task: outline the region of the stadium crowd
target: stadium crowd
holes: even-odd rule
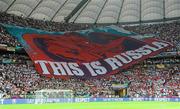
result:
[[[95,79],[89,79],[87,80],[75,78],[71,78],[67,80],[58,79],[52,78],[48,78],[41,76],[36,72],[34,67],[32,63],[26,54],[22,55],[14,53],[15,54],[10,54],[6,53],[4,54],[0,53],[0,97],[7,98],[24,98],[26,95],[31,94],[33,95],[34,91],[42,89],[69,89],[73,90],[75,96],[80,97],[114,97],[113,92],[112,85],[115,83],[125,84],[126,82],[128,85],[128,97],[177,97],[180,90],[180,63],[179,59],[173,59],[169,62],[174,63],[172,64],[166,63],[166,61],[161,59],[157,60],[157,63],[154,63],[154,60],[147,60],[140,64],[134,66],[125,71],[120,72],[107,78]],[[0,23],[13,24],[26,27],[30,27],[52,31],[71,31],[90,28],[94,26],[87,24],[73,24],[59,23],[44,21],[29,19],[8,14],[4,13],[0,13]],[[180,22],[174,22],[172,23],[155,24],[136,26],[125,26],[125,29],[136,32],[142,34],[155,34],[155,37],[174,43],[175,45],[174,49],[169,49],[169,51],[178,52],[180,51]],[[0,26],[0,44],[5,44],[9,46],[20,46],[17,40],[12,37]],[[13,59],[13,63],[3,63],[3,59]]]
[[[84,80],[82,79],[72,78],[68,80],[64,80],[52,78],[48,78],[40,76],[35,70],[31,61],[27,57],[24,61],[20,61],[16,63],[12,64],[2,63],[0,65],[0,90],[2,94],[3,92],[3,97],[7,98],[12,97],[17,97],[17,94],[21,98],[28,94],[32,93],[37,90],[44,89],[66,89],[75,91],[75,96],[82,97],[113,97],[112,85],[116,83],[124,84],[129,83],[128,94],[129,97],[173,97],[178,96],[178,92],[180,88],[180,65],[176,62],[173,64],[155,64],[151,65],[145,64],[139,64],[135,66],[127,71],[120,72],[107,78],[95,79]],[[16,55],[16,57],[20,57],[17,59],[23,59],[20,55]],[[14,59],[14,55],[7,55]]]
[[[138,26],[126,26],[125,29],[138,33],[142,34],[143,35],[153,35],[157,38],[173,43],[176,46],[173,48],[168,50],[171,51],[180,51],[180,30],[179,32],[180,26],[180,22],[174,22],[172,23],[167,23],[153,24],[149,24]]]
[[[3,28],[2,27],[1,25],[0,28],[0,44],[5,44],[9,46],[19,46],[20,45],[17,40],[18,39],[16,39],[12,37],[8,34],[7,34]]]

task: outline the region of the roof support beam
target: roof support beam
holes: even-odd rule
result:
[[[139,8],[140,6],[139,15],[139,20],[141,24],[142,18],[142,0],[140,0],[140,4]]]
[[[167,19],[166,18],[166,11],[165,4],[165,0],[163,0],[163,20]]]
[[[59,8],[53,16],[50,21],[52,21],[57,14],[67,2],[69,0],[66,0]]]
[[[71,18],[77,13],[80,8],[88,2],[88,0],[83,0],[74,8],[76,9],[73,9],[71,13],[66,17],[64,18],[66,19],[64,19],[67,24]]]
[[[124,0],[122,2],[121,8],[120,6],[120,10],[118,16],[117,23],[119,23],[119,21],[122,10],[124,4]]]
[[[142,20],[142,0],[138,1],[140,2],[139,9],[140,7],[139,12],[139,26],[140,24],[139,29],[139,34],[141,32]]]
[[[41,4],[43,0],[39,1],[39,2],[34,8],[33,10],[32,8],[32,10],[27,17],[31,17],[30,16],[33,12],[40,4],[40,2]]]
[[[96,24],[102,11],[104,9],[105,5],[106,4],[108,0],[106,0],[104,4],[103,5],[103,6],[100,11],[95,21],[95,25]]]
[[[92,0],[88,0],[88,4],[87,2],[86,4],[81,11],[80,11],[76,17],[73,22],[74,23],[82,12],[90,2]]]
[[[5,11],[6,13],[10,8],[13,4],[14,4],[16,0],[14,0]]]

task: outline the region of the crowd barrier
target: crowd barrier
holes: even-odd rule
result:
[[[59,99],[55,98],[57,99],[0,99],[0,104],[31,104],[46,103],[67,103],[82,102],[120,102],[124,101],[122,102],[135,101],[155,101],[170,102],[180,102],[180,98],[57,98]]]

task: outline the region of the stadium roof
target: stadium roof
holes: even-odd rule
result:
[[[179,18],[180,16],[180,0],[0,0],[0,11],[21,16],[28,17],[36,19],[52,21],[59,22],[64,22],[64,18],[66,22],[80,23],[113,23],[134,22],[160,20],[164,19],[173,18]]]

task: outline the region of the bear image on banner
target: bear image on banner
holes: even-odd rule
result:
[[[78,33],[73,32],[75,33],[67,33],[62,36],[58,36],[46,37],[47,36],[33,38],[33,41],[39,49],[41,49],[44,53],[48,55],[48,57],[54,60],[57,60],[67,62],[88,62],[103,59],[120,53],[126,51],[136,49],[144,45],[145,45],[145,43],[141,41],[128,37],[123,37],[116,35],[115,35],[108,33],[102,33],[94,32],[87,35],[89,36],[84,36]]]

